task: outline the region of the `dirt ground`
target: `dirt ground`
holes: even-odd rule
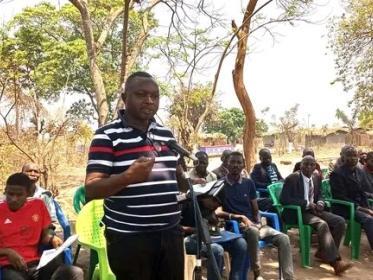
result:
[[[313,260],[312,268],[302,268],[300,265],[300,256],[298,248],[298,235],[296,230],[289,232],[293,248],[292,252],[293,256],[296,279],[300,280],[317,279],[327,280],[342,279],[350,279],[373,280],[373,252],[370,250],[368,242],[364,233],[362,234],[361,251],[361,255],[359,261],[352,263],[355,265],[341,277],[334,277],[333,270],[329,265],[323,264]],[[67,168],[56,180],[60,182],[58,199],[73,225],[76,218],[72,205],[72,200],[76,187],[83,184],[84,180],[85,167],[79,168]],[[263,276],[266,280],[273,279],[278,279],[278,273],[277,250],[274,248],[265,248],[261,253],[261,259],[263,270]],[[292,162],[286,165],[278,164],[280,171],[284,177],[291,173],[293,166],[300,158],[299,153],[282,156],[281,158],[275,155],[272,157],[277,164],[281,159]],[[338,149],[326,151],[316,151],[317,157],[325,159],[325,164],[322,163],[322,167],[327,165],[329,159],[338,154]],[[83,249],[79,255],[78,264],[87,271],[89,258],[88,251]],[[350,248],[341,245],[341,254],[344,260],[350,260]],[[210,159],[209,169],[213,169],[221,163],[218,157],[217,157]],[[312,254],[314,254],[317,246],[314,242]]]

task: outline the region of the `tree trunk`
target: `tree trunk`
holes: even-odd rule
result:
[[[243,20],[242,29],[237,34],[238,41],[237,48],[237,54],[235,63],[235,67],[232,73],[235,92],[243,109],[245,116],[245,123],[243,139],[243,144],[246,167],[247,170],[250,170],[255,161],[255,126],[256,120],[254,108],[245,87],[244,80],[244,66],[247,49],[247,45],[250,29],[251,17],[257,4],[257,0],[250,0],[247,6]],[[233,28],[235,28],[235,23],[232,21]]]
[[[101,126],[105,124],[108,120],[109,106],[107,101],[105,87],[103,81],[102,75],[97,63],[97,52],[96,45],[94,40],[92,23],[91,20],[87,2],[84,0],[69,0],[79,11],[82,19],[82,27],[86,44],[89,62],[89,67],[95,93],[95,97],[98,111],[98,125]]]

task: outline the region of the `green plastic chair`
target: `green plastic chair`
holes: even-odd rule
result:
[[[79,214],[80,211],[85,204],[86,204],[85,189],[84,185],[80,185],[76,190],[74,194],[73,201],[73,207],[76,214]]]
[[[355,210],[354,203],[342,200],[334,199],[332,197],[331,189],[329,179],[324,179],[322,182],[322,193],[325,200],[331,203],[331,205],[336,204],[345,206],[348,210],[350,218],[346,219],[347,224],[347,228],[344,241],[344,245],[347,246],[351,245],[351,260],[358,260],[360,255],[360,251],[361,229],[361,225],[355,219]]]
[[[329,176],[329,168],[322,168],[321,170],[323,178],[328,178]]]
[[[280,201],[280,197],[283,185],[282,181],[272,184],[267,187],[269,191],[273,204],[276,208],[280,217],[284,209],[291,209],[297,213],[297,224],[287,224],[283,222],[283,232],[286,233],[289,229],[294,228],[298,228],[299,234],[299,245],[301,256],[301,263],[302,267],[310,267],[311,265],[310,253],[311,243],[311,238],[312,230],[311,226],[303,223],[301,207],[296,205],[281,205]]]
[[[108,260],[107,255],[106,241],[104,235],[104,228],[100,226],[101,220],[104,214],[103,204],[103,200],[92,200],[85,205],[81,210],[78,216],[76,223],[76,230],[79,237],[78,240],[81,245],[89,248],[97,252],[99,262],[96,266],[93,273],[92,279],[97,280],[117,280],[110,268]]]
[[[373,199],[368,199],[369,206],[372,207],[373,207]]]

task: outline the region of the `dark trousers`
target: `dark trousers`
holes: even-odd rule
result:
[[[176,228],[154,232],[130,234],[119,234],[112,231],[106,231],[107,246],[108,252],[108,257],[111,269],[116,276],[118,280],[183,280],[184,276],[184,254],[183,235],[179,228]]]
[[[355,212],[356,221],[360,223],[362,227],[365,231],[371,248],[373,251],[373,216],[371,216],[359,210]]]
[[[57,261],[53,261],[38,271],[36,269],[38,262],[35,262],[28,264],[28,271],[23,271],[17,270],[10,266],[6,266],[1,268],[2,274],[2,280],[83,280],[84,278],[83,270],[78,267],[74,266],[70,266],[62,264],[59,260],[55,260]]]
[[[342,217],[326,211],[319,212],[316,214],[309,211],[303,212],[303,222],[310,225],[317,233],[319,246],[318,251],[321,252],[326,261],[333,262],[340,258],[339,253],[339,247],[344,234],[346,226],[345,221]]]

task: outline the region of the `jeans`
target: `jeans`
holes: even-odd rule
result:
[[[211,248],[219,269],[220,275],[223,271],[224,263],[224,251],[230,252],[231,260],[231,269],[229,279],[232,280],[240,280],[241,271],[244,269],[244,264],[247,251],[247,246],[246,241],[242,238],[238,238],[233,240],[219,244],[215,243],[211,243]],[[189,236],[184,239],[186,254],[197,254],[197,240],[193,237]],[[209,262],[207,269],[207,274],[208,280],[213,280],[217,279],[213,271],[213,267]],[[207,247],[202,243],[201,253],[205,258],[207,255]]]
[[[117,280],[182,280],[184,277],[184,255],[183,236],[178,226],[174,228],[160,231],[131,234],[122,234],[106,230],[105,234],[107,241],[108,257],[110,266]]]

